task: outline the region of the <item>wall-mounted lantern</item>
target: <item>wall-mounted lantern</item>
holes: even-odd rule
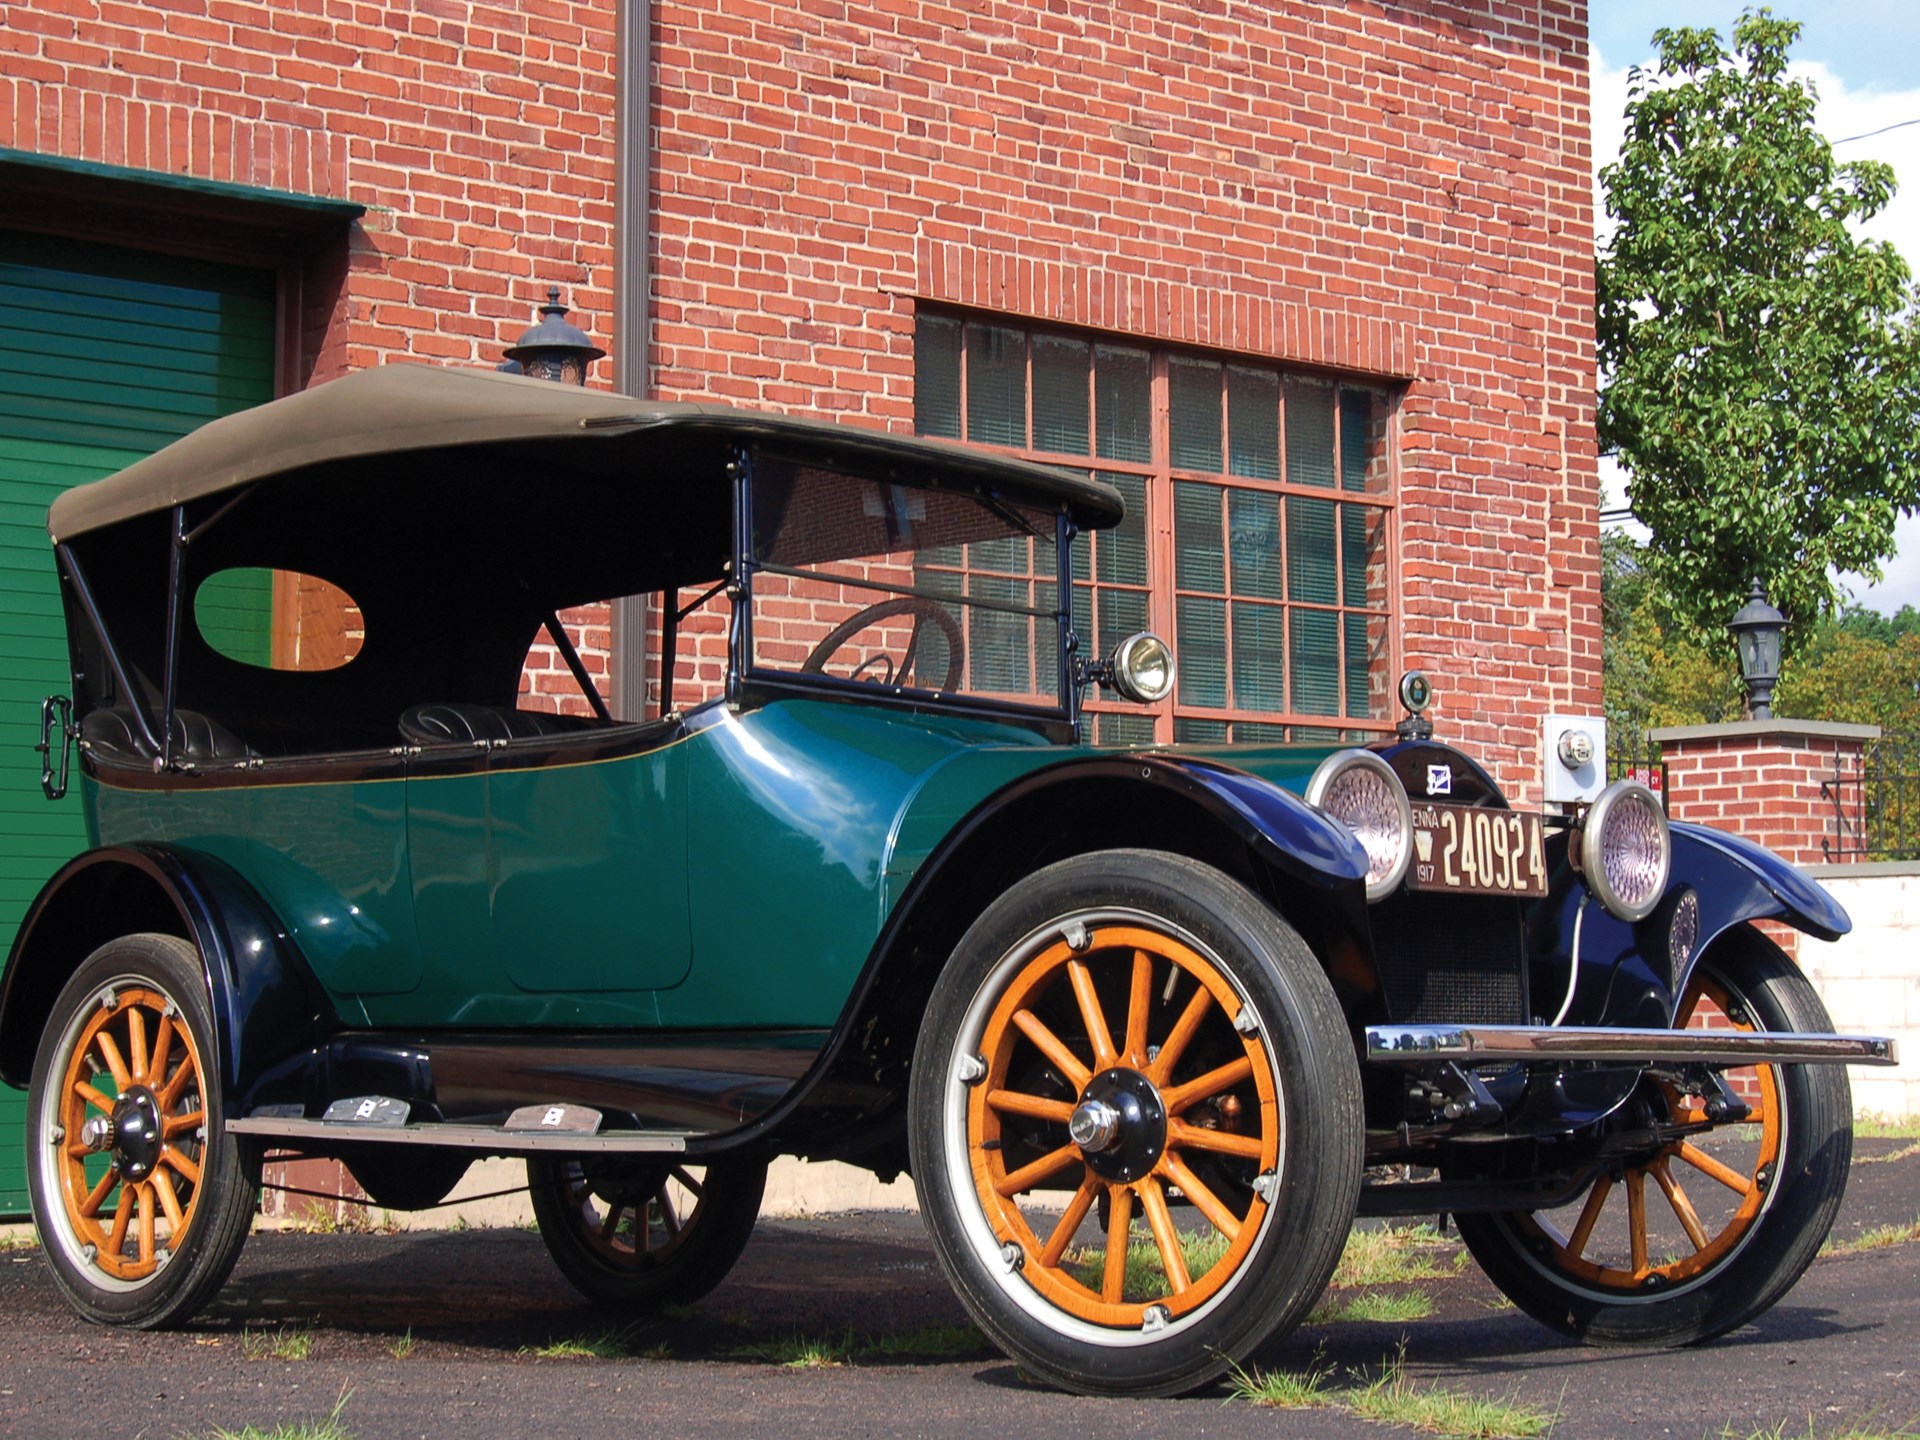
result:
[[[505,351],[507,360],[497,369],[567,383],[584,385],[590,364],[608,352],[594,344],[586,334],[565,320],[568,310],[561,302],[558,286],[548,290],[548,303],[540,308],[541,320],[523,333],[517,344]]]

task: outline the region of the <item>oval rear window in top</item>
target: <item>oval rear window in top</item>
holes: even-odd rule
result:
[[[204,641],[223,657],[246,665],[279,671],[327,671],[346,665],[358,654],[364,641],[364,622],[359,606],[344,590],[326,580],[300,572],[259,567],[234,567],[217,572],[199,583],[194,596],[194,619]]]

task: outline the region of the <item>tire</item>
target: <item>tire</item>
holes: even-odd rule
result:
[[[1088,1393],[1179,1394],[1204,1384],[1296,1326],[1328,1283],[1355,1215],[1364,1135],[1355,1046],[1317,958],[1273,910],[1220,872],[1182,856],[1114,849],[1047,866],[1007,891],[969,928],[937,981],[918,1041],[910,1090],[910,1146],[922,1208],[942,1266],[974,1321],[1032,1375],[1063,1389]],[[1067,1208],[1058,1216],[1032,1203],[1045,1187]],[[1170,1201],[1191,1213],[1183,1236]]]
[[[183,1323],[204,1306],[224,1283],[243,1244],[258,1203],[259,1151],[225,1131],[217,1060],[220,1052],[201,963],[194,947],[173,935],[135,934],[112,941],[94,952],[65,985],[54,1004],[36,1054],[29,1094],[29,1185],[35,1221],[55,1280],[75,1309],[90,1321],[149,1329]],[[91,1149],[81,1138],[90,1118],[100,1130],[103,1119],[113,1123],[103,1149]]]
[[[724,1280],[744,1249],[759,1214],[767,1166],[756,1160],[730,1159],[701,1165],[625,1158],[529,1156],[527,1163],[530,1197],[542,1238],[559,1269],[582,1294],[599,1304],[640,1312],[668,1304],[691,1304]]]
[[[1850,1084],[1843,1066],[1754,1066],[1726,1073],[1747,1096],[1751,1119],[1683,1137],[1601,1176],[1583,1197],[1554,1212],[1456,1215],[1461,1238],[1493,1282],[1523,1310],[1553,1329],[1597,1345],[1675,1346],[1705,1341],[1744,1324],[1776,1303],[1812,1262],[1828,1233],[1846,1187],[1852,1147]],[[1757,932],[1744,928],[1723,938],[1703,957],[1676,1010],[1676,1026],[1716,1008],[1740,1029],[1830,1032],[1833,1026],[1813,987],[1781,951]],[[1641,1119],[1705,1122],[1699,1099],[1648,1079],[1635,1102]]]

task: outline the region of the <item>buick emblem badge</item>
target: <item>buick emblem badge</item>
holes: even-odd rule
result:
[[[1442,796],[1451,794],[1452,774],[1450,764],[1430,764],[1427,768],[1427,795],[1432,796]]]

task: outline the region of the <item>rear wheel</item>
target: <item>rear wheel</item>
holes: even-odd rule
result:
[[[744,1250],[758,1215],[766,1177],[765,1163],[733,1158],[704,1164],[602,1157],[550,1158],[536,1155],[527,1160],[530,1197],[543,1240],[558,1267],[574,1286],[597,1303],[631,1309],[691,1303],[720,1284]]]
[[[963,939],[937,984],[916,1051],[910,1102],[914,1173],[940,1260],[975,1321],[1034,1375],[1070,1390],[1174,1394],[1200,1386],[1301,1320],[1330,1277],[1355,1212],[1363,1135],[1358,1076],[1351,1039],[1328,981],[1307,945],[1271,909],[1220,872],[1180,856],[1112,850],[1067,860],[1036,873],[993,903]]]
[[[1844,1192],[1851,1155],[1851,1094],[1843,1066],[1760,1066],[1726,1071],[1726,1085],[1750,1112],[1743,1122],[1705,1129],[1706,1097],[1685,1094],[1674,1083],[1647,1079],[1634,1105],[1645,1124],[1687,1127],[1691,1132],[1607,1168],[1582,1197],[1557,1211],[1456,1216],[1461,1237],[1491,1279],[1520,1307],[1549,1327],[1598,1344],[1677,1345],[1709,1339],[1748,1321],[1772,1306],[1805,1271],[1827,1236]],[[1743,930],[1727,936],[1700,962],[1676,1009],[1676,1027],[1703,1020],[1747,1030],[1828,1032],[1832,1025],[1813,987],[1785,955],[1757,932]]]
[[[34,1217],[56,1282],[80,1314],[96,1322],[153,1328],[185,1321],[213,1296],[232,1269],[258,1204],[258,1150],[224,1131],[215,1033],[198,953],[173,935],[138,934],[113,941],[91,954],[55,1000],[35,1061],[29,1099],[29,1176]]]

